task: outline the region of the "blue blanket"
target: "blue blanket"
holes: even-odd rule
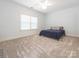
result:
[[[65,30],[53,30],[47,29],[49,30],[42,30],[39,35],[41,36],[41,35],[52,38],[59,40],[64,34],[65,36]]]

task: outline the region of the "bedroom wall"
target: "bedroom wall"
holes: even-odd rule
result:
[[[67,35],[71,36],[75,36],[79,37],[79,6],[75,6],[75,7],[64,9],[54,12],[52,10],[52,12],[47,14],[46,17],[46,28],[49,28],[51,26],[63,26],[65,28],[66,32]]]
[[[24,6],[18,4],[10,1],[11,0],[0,0],[0,41],[3,41],[16,38],[21,37],[28,36],[29,35],[36,34],[38,32],[42,29],[44,29],[42,27],[44,24],[44,14],[41,13],[34,10],[32,10],[28,8],[27,8]],[[24,31],[20,30],[20,15],[22,14],[34,16],[37,16],[38,18],[38,30],[26,31]]]
[[[77,14],[77,27],[76,30],[77,28],[77,33],[79,36],[79,7],[78,7],[76,12]]]

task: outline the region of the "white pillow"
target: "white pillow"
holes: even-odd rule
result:
[[[59,27],[51,27],[51,29],[56,30],[62,30],[64,28],[61,26]]]

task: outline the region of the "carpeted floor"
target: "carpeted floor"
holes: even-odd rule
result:
[[[0,53],[1,56],[7,58],[61,58],[59,57],[64,58],[70,58],[74,57],[78,58],[79,56],[79,38],[69,37],[63,37],[59,40],[61,41],[59,41],[49,38],[45,37],[36,35],[32,36],[30,36],[22,38],[20,38],[13,40],[2,42],[0,44],[0,49],[3,49],[2,51],[4,52],[2,53]]]

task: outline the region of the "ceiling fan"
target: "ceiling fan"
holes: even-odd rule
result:
[[[49,0],[34,0],[36,1],[32,0],[31,1],[35,2],[29,7],[33,8],[35,6],[36,8],[36,6],[41,9],[46,9],[50,6],[52,6],[52,3],[49,2]]]

